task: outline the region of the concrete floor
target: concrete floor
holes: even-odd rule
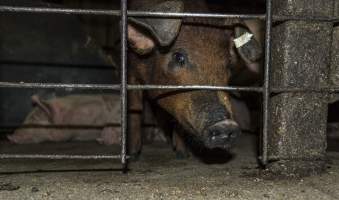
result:
[[[305,199],[309,200],[316,199],[339,199],[339,153],[333,152],[328,154],[329,162],[327,171],[322,175],[304,178],[294,178],[282,179],[274,177],[265,176],[265,172],[260,172],[257,165],[253,137],[245,134],[234,151],[236,156],[229,162],[222,164],[205,164],[193,158],[186,160],[177,160],[174,153],[165,145],[146,146],[140,161],[129,164],[130,172],[124,175],[119,171],[120,165],[115,162],[105,160],[99,161],[68,161],[64,160],[54,161],[21,160],[9,161],[11,160],[0,161],[0,171],[5,173],[0,173],[0,199],[8,200],[13,199],[63,199],[172,199],[296,199]],[[57,150],[62,152],[79,151],[86,153],[106,153],[113,149],[89,143],[84,144],[47,144],[35,146],[24,146],[26,150],[21,146],[15,146],[9,150],[8,144],[1,144],[2,152],[18,153],[23,151],[27,153],[27,147],[32,151],[38,151],[48,153]]]

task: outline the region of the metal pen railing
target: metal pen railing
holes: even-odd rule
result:
[[[127,0],[121,0],[121,10],[80,9],[49,8],[35,7],[28,7],[0,6],[0,12],[40,13],[61,14],[88,15],[99,15],[116,16],[121,18],[121,84],[112,85],[100,84],[66,84],[44,83],[26,83],[0,82],[0,87],[13,88],[67,88],[93,90],[120,90],[121,94],[121,151],[120,155],[47,155],[35,154],[31,155],[13,154],[0,154],[0,158],[52,159],[120,159],[122,164],[126,167],[128,157],[126,149],[127,123],[127,94],[128,90],[166,90],[170,89],[185,90],[212,90],[235,91],[253,92],[262,93],[263,97],[263,127],[261,137],[261,154],[260,159],[263,165],[266,165],[268,161],[268,134],[269,114],[270,94],[284,92],[311,92],[330,93],[339,92],[339,88],[335,87],[317,88],[270,88],[271,46],[271,38],[272,24],[274,21],[293,20],[335,22],[339,22],[339,18],[314,17],[300,16],[296,17],[284,16],[272,16],[272,0],[266,0],[266,14],[259,15],[247,14],[230,14],[196,13],[176,13],[162,12],[130,11],[127,10]],[[190,17],[211,18],[219,18],[258,19],[266,21],[264,82],[263,87],[243,87],[221,86],[197,85],[131,85],[127,83],[127,25],[127,17],[145,17],[168,18],[186,18]]]

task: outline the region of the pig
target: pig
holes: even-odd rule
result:
[[[129,69],[128,80],[130,84],[173,85],[201,85],[228,86],[232,76],[232,72],[239,68],[245,68],[254,73],[260,72],[260,60],[262,56],[262,45],[253,34],[249,25],[244,21],[238,19],[176,18],[129,18],[128,27],[129,61],[128,65]],[[193,145],[212,150],[217,149],[228,151],[241,133],[239,125],[236,121],[236,115],[228,92],[222,91],[192,90],[188,91],[170,90],[151,90],[144,92],[146,97],[158,109],[163,111],[171,117],[164,124],[174,121],[176,125],[173,129],[177,153],[185,154],[187,145]],[[207,1],[179,0],[130,0],[129,5],[129,10],[141,10],[175,12],[211,12],[208,5]],[[139,156],[142,146],[140,128],[140,116],[139,112],[142,108],[141,99],[144,95],[139,91],[131,91],[129,95],[129,108],[134,111],[129,117],[130,122],[128,139],[129,143],[128,151],[131,156]]]
[[[109,145],[116,144],[120,144],[120,127],[116,127],[111,125],[120,123],[120,97],[117,95],[71,95],[52,99],[47,101],[42,100],[39,96],[35,95],[31,97],[35,107],[26,118],[23,124],[25,127],[16,129],[14,133],[6,136],[10,142],[17,144],[38,143],[44,142],[79,141],[84,141],[95,140],[101,144]],[[41,127],[44,125],[54,126],[52,127]],[[94,128],[87,127],[89,126],[98,126]]]

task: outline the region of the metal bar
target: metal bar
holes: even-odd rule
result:
[[[49,83],[26,83],[22,82],[18,83],[10,82],[0,82],[0,88],[32,88],[51,89],[59,89],[61,88],[66,89],[70,88],[75,89],[89,89],[112,90],[120,90],[120,85],[99,84],[77,84]]]
[[[119,10],[114,10],[92,9],[80,9],[58,8],[34,7],[5,6],[0,6],[0,12],[12,12],[35,13],[65,14],[88,15],[99,15],[120,16],[121,14]],[[224,14],[218,13],[214,14],[210,13],[195,13],[187,12],[183,13],[163,12],[138,11],[128,11],[127,15],[130,17],[140,17],[175,18],[192,17],[215,18],[227,18],[250,19],[260,19],[265,20],[266,16],[263,14]],[[330,22],[339,22],[339,17],[319,17],[297,16],[272,16],[274,20],[278,21],[287,20],[317,21]]]
[[[56,8],[30,7],[8,6],[0,6],[0,12],[14,12],[37,13],[44,13],[61,14],[96,15],[104,15],[117,16],[121,16],[121,12],[118,10],[113,10],[91,9],[78,9]],[[260,19],[264,19],[266,15],[240,14],[222,14],[200,13],[189,13],[191,12],[184,13],[162,12],[137,11],[128,11],[127,16],[132,17],[150,17],[173,18],[192,17],[196,17],[219,18],[231,18]]]
[[[128,89],[131,90],[156,90],[154,89],[161,90],[175,89],[178,90],[215,90],[234,91],[240,91],[257,92],[261,92],[263,88],[259,87],[242,87],[222,86],[218,86],[198,85],[128,85]]]
[[[57,8],[37,7],[32,7],[12,6],[0,6],[0,12],[13,12],[32,13],[40,13],[59,14],[72,14],[91,15],[103,15],[120,16],[120,11],[118,10],[111,10],[91,9],[77,9],[61,8]]]
[[[171,18],[218,18],[222,18],[249,19],[265,19],[265,15],[261,14],[229,14],[213,13],[215,14],[209,13],[195,13],[187,12],[181,13],[161,12],[140,11],[128,11],[128,16],[135,17],[142,17]]]
[[[16,124],[0,125],[0,128],[2,129],[6,129],[25,128],[33,128],[31,129],[38,128],[50,128],[69,129],[102,129],[106,127],[120,127],[120,123],[110,123],[112,124],[98,125],[85,125],[87,124],[81,125],[80,124],[78,125],[74,124],[70,125],[65,125],[59,124],[61,125],[52,124],[48,125],[42,124]]]
[[[270,93],[270,79],[271,47],[271,42],[272,20],[272,0],[266,0],[266,27],[265,48],[265,65],[264,80],[263,101],[263,122],[262,143],[262,157],[261,161],[264,166],[267,165],[268,161],[268,135],[269,115]]]
[[[127,0],[121,0],[121,136],[121,161],[123,165],[123,168],[127,168],[126,158],[127,148],[127,115]]]
[[[54,89],[58,89],[62,88],[67,89],[67,88],[78,89],[101,90],[121,90],[121,84],[112,85],[106,84],[68,84],[46,83],[22,83],[4,82],[0,82],[0,87],[7,88],[31,88]],[[261,92],[261,87],[240,87],[224,86],[190,85],[126,85],[128,90],[151,90],[156,89],[163,90],[167,89],[190,90],[215,90],[236,91],[248,91]]]
[[[67,159],[79,159],[77,160],[84,159],[97,159],[95,160],[102,159],[119,159],[122,157],[119,155],[63,155],[39,154],[0,154],[0,159],[50,159],[54,160]]]
[[[70,88],[74,89],[97,90],[120,90],[121,88],[120,84],[69,84],[47,83],[24,83],[4,82],[0,82],[0,88],[29,88],[34,89],[32,88],[53,89],[65,89]],[[174,89],[179,90],[214,90],[231,91],[254,92],[259,92],[257,93],[263,92],[263,87],[249,87],[227,86],[222,86],[200,85],[140,85],[131,85],[127,84],[127,90],[170,90]],[[288,88],[284,87],[278,88],[280,87],[271,88],[270,93],[289,92],[309,92],[330,93],[334,93],[339,92],[339,87],[334,87],[312,88],[302,88],[294,87]]]
[[[113,124],[103,125],[78,125],[80,126],[74,125],[69,126],[61,125],[33,125],[27,124],[29,125],[23,124],[3,124],[5,125],[0,124],[0,131],[4,129],[8,129],[27,128],[57,128],[78,129],[82,128],[91,129],[102,129],[106,127],[119,127],[122,125],[119,123],[111,123]],[[153,127],[156,125],[151,123],[145,123],[147,124],[142,124],[146,127]]]

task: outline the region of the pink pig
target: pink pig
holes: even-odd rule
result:
[[[72,95],[53,99],[46,101],[42,100],[36,95],[32,96],[32,101],[36,106],[26,118],[23,125],[27,127],[18,128],[13,134],[6,136],[10,141],[17,144],[38,143],[49,141],[55,142],[66,141],[86,141],[95,140],[102,144],[110,145],[120,143],[120,127],[111,125],[120,123],[120,97],[117,95]],[[43,125],[48,125],[54,127],[43,127]],[[95,126],[95,128],[91,127],[89,126]]]

